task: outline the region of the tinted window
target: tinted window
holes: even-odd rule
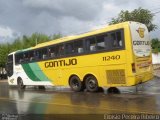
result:
[[[75,41],[74,42],[74,49],[75,53],[82,54],[80,53],[84,53],[84,49],[83,40],[77,40]]]
[[[104,34],[97,35],[94,37],[86,38],[85,41],[86,51],[89,52],[94,52],[103,50],[110,51],[118,49],[122,49],[124,47],[124,43],[123,34],[122,35],[123,31],[121,30],[116,30],[118,31],[104,33]]]
[[[120,31],[116,31],[118,32],[111,33],[111,37],[112,47],[114,48],[118,47],[122,47],[122,43],[123,45],[122,41],[121,32]]]
[[[58,58],[59,57],[64,55],[64,44],[59,44],[61,45],[57,45],[55,51],[56,49],[55,54]]]
[[[23,60],[27,62],[28,60],[29,62],[29,52],[24,52],[23,55]]]
[[[91,38],[87,38],[85,41],[86,49],[86,51],[91,52],[96,51],[96,42],[95,37],[89,37]]]
[[[13,55],[9,55],[8,58],[8,63],[13,63]]]
[[[15,64],[19,64],[19,63],[23,62],[23,53],[18,53],[16,54],[15,55]]]
[[[68,42],[70,43],[66,43],[65,46],[65,51],[66,55],[75,53],[74,44],[74,42]]]
[[[64,43],[58,44],[51,46],[30,51],[22,53],[16,54],[16,63],[21,63],[20,61],[30,62],[33,61],[38,60],[43,60],[52,58],[65,57],[70,55],[87,54],[91,52],[92,53],[94,53],[102,51],[109,51],[120,50],[124,48],[124,39],[123,30],[115,30],[117,31],[108,32],[101,34],[96,35],[89,37]]]
[[[50,46],[48,50],[49,58],[53,58],[56,57],[55,51],[56,53],[56,47],[55,46],[51,46],[51,48]]]
[[[35,58],[38,60],[47,59],[48,55],[48,51],[47,48],[41,48],[43,49],[39,49],[35,51]]]
[[[97,42],[96,46],[98,51],[99,50],[102,50],[106,49],[106,42],[107,34],[105,35],[100,35],[96,37]]]
[[[13,74],[13,55],[9,55],[8,58],[8,59],[6,67],[7,74],[10,78]]]
[[[29,51],[28,53],[29,61],[31,61],[35,60],[35,52],[33,51]]]

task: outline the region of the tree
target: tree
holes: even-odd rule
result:
[[[50,37],[51,40],[54,40],[62,37],[62,34],[60,33],[52,35]]]
[[[160,40],[159,42],[158,38],[153,38],[155,39],[152,39],[151,43],[152,51],[153,53],[157,53],[160,52]]]
[[[63,36],[59,33],[60,34],[56,34],[49,36],[44,34],[38,33],[34,33],[30,36],[24,35],[20,38],[20,37],[15,39],[12,44],[11,42],[10,44],[8,43],[0,44],[0,67],[4,67],[7,59],[7,55],[12,52],[15,51],[22,49],[24,49],[35,46],[36,44],[36,40],[38,44],[41,43],[56,39],[60,38],[61,37]]]
[[[152,12],[146,9],[142,9],[141,7],[137,9],[132,10],[134,11],[129,12],[128,10],[124,11],[123,10],[119,13],[117,18],[112,18],[112,19],[109,23],[110,25],[113,24],[119,23],[127,21],[134,21],[142,23],[146,25],[150,33],[150,31],[155,31],[153,30],[157,29],[157,25],[156,25],[152,23],[154,15],[155,14],[151,13]]]
[[[10,50],[10,44],[0,44],[0,67],[4,67],[7,59],[7,55],[9,54]]]

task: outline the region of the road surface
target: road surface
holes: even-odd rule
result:
[[[104,92],[95,93],[83,92],[75,93],[66,88],[48,88],[45,90],[40,90],[31,86],[28,87],[24,90],[19,90],[15,87],[9,87],[6,81],[0,81],[0,119],[10,118],[14,118],[14,120],[25,120],[23,119],[30,120],[39,120],[43,119],[47,120],[54,119],[62,120],[71,119],[75,120],[76,119],[80,120],[84,119],[88,120],[89,119],[97,120],[98,119],[103,120],[111,117],[107,115],[126,114],[128,115],[133,114],[152,114],[156,115],[160,114],[160,78],[153,78],[155,79],[144,84],[139,87],[137,92],[132,92],[117,94],[107,94]]]

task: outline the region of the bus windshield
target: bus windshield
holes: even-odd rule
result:
[[[6,66],[7,74],[9,77],[13,75],[13,55],[9,55],[8,58],[7,65]]]

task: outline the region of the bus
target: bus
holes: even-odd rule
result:
[[[20,89],[24,89],[26,85],[42,86],[48,85],[55,86],[69,86],[72,90],[77,92],[82,91],[85,89],[90,92],[96,92],[101,87],[113,88],[122,87],[136,86],[138,84],[151,80],[153,77],[152,61],[151,50],[151,44],[147,28],[144,24],[131,21],[127,21],[129,22],[125,22],[113,25],[109,25],[102,28],[77,35],[65,37],[36,45],[36,46],[26,49],[20,50],[13,52],[8,55],[7,69],[8,73],[8,81],[9,85],[17,85]]]

